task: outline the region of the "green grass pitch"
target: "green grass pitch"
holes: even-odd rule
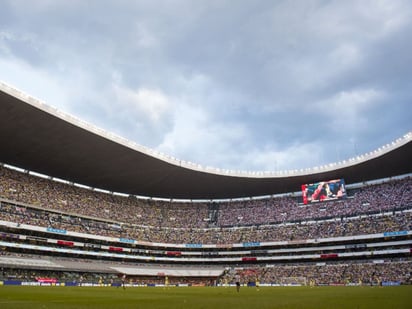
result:
[[[61,309],[76,308],[116,309],[141,308],[157,308],[172,309],[176,308],[213,309],[224,308],[222,309],[285,308],[325,309],[342,308],[371,308],[375,309],[380,308],[412,308],[412,286],[382,287],[261,287],[259,291],[254,288],[242,287],[239,293],[232,287],[171,287],[167,289],[159,287],[137,287],[124,289],[113,287],[34,287],[12,286],[0,286],[0,309],[19,308],[36,309],[57,308]]]

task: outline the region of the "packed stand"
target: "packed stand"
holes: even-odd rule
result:
[[[163,243],[188,243],[219,244],[238,243],[250,241],[273,241],[345,236],[379,233],[388,231],[411,230],[411,213],[407,211],[412,208],[412,181],[410,177],[380,184],[363,187],[352,191],[348,199],[305,205],[299,204],[296,197],[288,196],[249,200],[213,203],[199,202],[177,202],[139,199],[108,194],[50,180],[15,171],[4,167],[0,167],[0,195],[1,199],[25,203],[27,207],[1,202],[0,220],[54,228],[77,232]],[[210,228],[211,218],[217,225]],[[334,221],[324,221],[332,217]],[[358,218],[359,213],[364,216]],[[377,213],[385,215],[376,216]]]

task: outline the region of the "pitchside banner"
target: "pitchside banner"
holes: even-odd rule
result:
[[[334,179],[336,180],[322,181],[311,184],[303,184],[301,187],[302,191],[303,203],[305,204],[324,201],[339,199],[346,197],[345,183],[343,179]]]

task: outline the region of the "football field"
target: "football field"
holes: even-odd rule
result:
[[[261,287],[259,291],[254,288],[242,287],[239,293],[232,287],[171,287],[167,289],[150,287],[137,287],[124,289],[113,287],[35,287],[13,286],[0,286],[0,309],[19,308],[35,309],[56,308],[62,309],[73,308],[118,309],[139,308],[160,308],[169,309],[178,308],[209,309],[276,308],[309,308],[317,309],[346,308],[350,309],[361,308],[403,308],[408,309],[412,308],[412,286],[382,287]]]

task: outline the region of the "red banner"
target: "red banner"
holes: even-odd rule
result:
[[[74,242],[71,241],[57,240],[57,244],[59,245],[66,246],[70,246],[70,247],[74,246]]]

